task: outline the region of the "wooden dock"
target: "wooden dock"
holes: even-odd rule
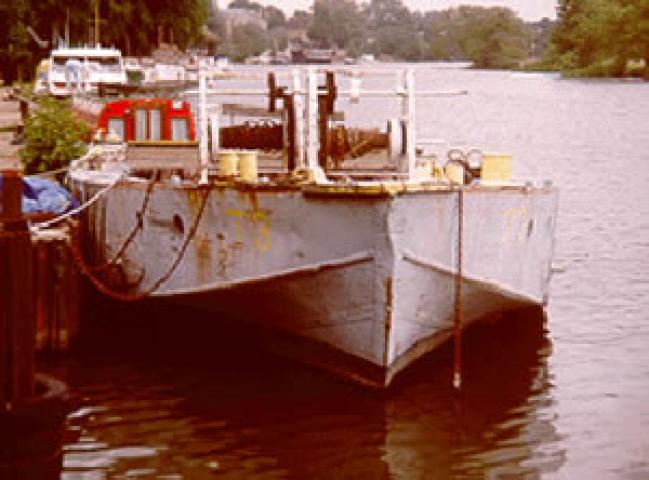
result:
[[[40,251],[39,246],[34,247],[27,217],[23,215],[21,205],[22,181],[20,171],[6,171],[1,172],[2,188],[0,218],[0,433],[0,478],[22,479],[37,478],[46,480],[59,478],[62,462],[62,448],[64,428],[69,406],[69,393],[66,385],[53,377],[35,374],[36,321],[38,305],[43,298],[35,280],[42,274],[37,266]],[[56,271],[57,265],[53,263],[48,266],[38,265],[52,271]]]

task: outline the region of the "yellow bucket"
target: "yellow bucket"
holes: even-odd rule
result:
[[[460,184],[460,185],[464,184],[464,168],[461,164],[454,162],[448,162],[445,166],[444,171],[445,169],[445,174],[451,183]]]
[[[233,177],[237,176],[238,158],[236,151],[230,150],[222,150],[218,152],[218,162],[219,176],[224,177]]]
[[[493,183],[508,182],[511,178],[512,159],[511,155],[491,153],[485,153],[482,155],[481,172],[481,181],[487,183],[491,182]]]
[[[250,183],[256,183],[258,175],[257,162],[257,150],[243,150],[238,152],[238,166],[241,180]]]

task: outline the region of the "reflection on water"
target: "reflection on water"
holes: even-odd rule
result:
[[[435,473],[439,478],[522,476],[555,470],[564,462],[562,452],[551,446],[558,437],[546,407],[551,404],[546,360],[550,350],[543,314],[535,310],[516,313],[497,321],[477,325],[465,335],[464,388],[459,395],[450,389],[451,349],[447,345],[406,372],[387,393],[372,392],[288,361],[267,355],[246,340],[246,332],[192,311],[192,331],[178,332],[178,316],[188,312],[168,309],[154,311],[143,307],[125,320],[117,312],[84,337],[83,348],[75,360],[54,362],[57,373],[65,377],[79,396],[78,406],[70,418],[69,440],[65,448],[63,479],[126,478],[193,479],[210,478],[217,473],[227,478],[428,478]]]

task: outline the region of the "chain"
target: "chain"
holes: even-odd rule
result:
[[[194,238],[204,212],[211,191],[208,187],[204,189],[199,209],[195,217],[191,227],[174,261],[163,275],[158,278],[149,288],[139,293],[132,294],[116,291],[107,286],[103,281],[96,276],[93,267],[89,266],[85,261],[79,247],[80,242],[77,234],[74,234],[69,246],[72,255],[81,273],[102,293],[116,300],[124,302],[133,302],[141,300],[149,296],[160,288],[173,274],[184,256],[190,241]]]
[[[92,268],[96,271],[100,271],[115,265],[125,252],[134,239],[138,231],[143,228],[143,220],[150,198],[154,186],[156,182],[158,172],[154,172],[148,184],[141,208],[136,213],[136,222],[130,233],[125,239],[115,255],[107,262]]]

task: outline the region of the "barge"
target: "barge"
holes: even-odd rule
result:
[[[541,308],[547,303],[557,210],[557,190],[549,181],[539,185],[510,180],[510,156],[450,151],[447,160],[421,153],[415,138],[415,90],[412,70],[399,74],[394,92],[363,92],[373,96],[395,95],[402,104],[401,118],[388,121],[385,131],[351,129],[336,123],[344,116],[334,108],[337,96],[363,94],[357,87],[346,93],[335,87],[335,75],[328,71],[323,85],[316,70],[295,71],[290,86],[278,87],[272,73],[264,89],[245,91],[224,89],[207,90],[205,74],[199,76],[198,142],[153,140],[98,144],[72,167],[70,177],[75,195],[85,208],[83,223],[86,252],[76,252],[83,271],[102,292],[122,301],[146,299],[199,306],[229,318],[282,333],[285,351],[301,360],[368,385],[387,387],[401,370],[474,321],[490,314],[532,305]],[[268,95],[268,108],[233,106],[222,101],[227,96]],[[223,125],[224,111],[263,116],[262,121]],[[418,92],[425,96],[456,94],[462,92]],[[221,99],[208,110],[208,97]]]

